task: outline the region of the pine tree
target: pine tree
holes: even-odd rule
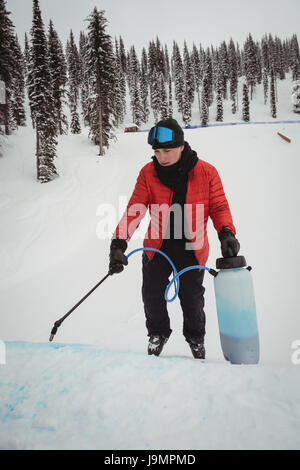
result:
[[[154,117],[154,121],[156,124],[159,120],[159,117],[161,113],[161,94],[160,90],[161,82],[161,75],[158,71],[154,70],[152,74],[152,78],[151,82],[152,86],[152,108]]]
[[[253,93],[257,79],[257,52],[255,43],[252,38],[250,33],[244,45],[244,63],[245,73],[247,84],[250,88],[250,98],[252,101]]]
[[[168,84],[169,80],[170,74],[171,73],[170,66],[169,55],[168,50],[166,45],[165,44],[164,57],[164,74],[165,80]]]
[[[292,71],[292,81],[295,81],[300,79],[300,57],[299,46],[298,42],[297,37],[294,33],[290,42],[290,64]]]
[[[79,93],[80,80],[81,74],[81,70],[79,56],[77,47],[74,38],[72,29],[70,33],[70,38],[67,44],[66,52],[68,75],[68,98],[69,106],[71,114],[71,133],[75,134],[79,134],[81,131],[80,120],[78,111]]]
[[[141,92],[141,102],[143,113],[142,121],[145,123],[147,122],[149,115],[150,112],[149,107],[148,97],[149,93],[148,78],[148,62],[147,53],[145,48],[144,47],[142,51],[141,68],[141,78],[140,82]]]
[[[92,93],[92,89],[93,87],[91,77],[89,76],[88,57],[87,51],[88,49],[88,39],[83,31],[80,32],[79,46],[80,68],[80,98],[81,102],[82,114],[85,126],[91,126],[90,113],[90,102],[89,98]]]
[[[206,93],[205,91],[207,98],[207,104],[208,108],[213,102],[213,77],[212,60],[212,56],[211,52],[207,47],[207,50],[205,56],[204,75],[206,76],[205,83]]]
[[[263,81],[264,99],[264,104],[268,103],[267,102],[268,94],[268,76],[266,68],[263,68]]]
[[[276,73],[277,77],[281,80],[285,79],[285,70],[284,55],[283,46],[280,39],[277,37],[275,37],[276,59],[277,57],[276,64]]]
[[[52,20],[50,19],[48,37],[48,45],[49,63],[53,96],[56,115],[56,120],[58,131],[60,135],[67,133],[68,125],[67,119],[64,113],[63,108],[66,103],[67,66],[63,51],[62,45],[57,33],[54,28]]]
[[[275,100],[276,102],[277,100],[277,83],[275,71],[276,69],[276,49],[275,42],[271,34],[269,34],[268,38],[268,42],[269,62],[269,77],[270,75],[270,78],[273,71],[274,79]]]
[[[201,107],[201,125],[206,126],[208,122],[209,118],[209,92],[210,88],[209,83],[209,74],[206,69],[204,73],[203,81],[202,86]]]
[[[198,99],[199,113],[201,112],[200,95],[200,86],[202,78],[201,73],[201,64],[200,55],[196,46],[193,43],[193,50],[191,56],[192,65],[194,72],[194,86],[195,90],[197,93]]]
[[[5,100],[6,104],[4,112],[4,116],[5,134],[8,135],[11,133],[11,127],[14,126],[11,98],[12,92],[12,84],[15,71],[17,67],[13,51],[15,42],[14,26],[9,16],[11,14],[6,8],[6,0],[0,0],[0,80],[3,80],[5,84]]]
[[[217,94],[216,98],[217,106],[216,121],[223,121],[223,98],[224,94],[223,93],[224,77],[223,73],[219,72],[217,82]]]
[[[264,104],[268,103],[267,102],[268,92],[268,75],[270,67],[269,64],[269,56],[268,45],[268,41],[266,36],[265,35],[262,39],[261,44],[262,64],[262,78],[263,82],[264,98]]]
[[[14,123],[18,126],[25,126],[26,121],[26,117],[24,104],[25,98],[25,73],[24,60],[20,45],[17,36],[15,38],[15,42],[13,46],[13,52],[15,60],[17,66],[14,72],[11,89],[11,105]]]
[[[249,96],[249,92],[247,83],[244,83],[243,86],[243,115],[242,117],[245,122],[251,121],[250,120],[250,109]]]
[[[104,147],[109,147],[109,141],[113,136],[114,99],[115,81],[114,70],[115,72],[114,62],[115,61],[111,37],[106,33],[107,21],[104,15],[104,11],[98,11],[96,6],[88,18],[89,22],[88,28],[87,61],[87,68],[90,84],[90,94],[88,98],[88,104],[90,132],[89,135],[95,145],[99,145],[99,156],[104,155]]]
[[[270,84],[270,98],[271,116],[274,118],[278,117],[277,116],[276,104],[275,89],[275,84],[274,73],[272,69],[271,71]]]
[[[173,117],[173,102],[172,87],[172,83],[171,74],[169,77],[169,86],[168,91],[169,89],[168,96],[168,117],[171,118]]]
[[[119,50],[119,45],[117,40],[115,38],[115,78],[116,76],[115,93],[114,98],[115,100],[114,113],[116,125],[118,127],[120,123],[123,123],[126,110],[126,100],[125,102],[126,94],[126,87],[125,76],[122,67],[120,55]]]
[[[120,35],[119,41],[120,59],[123,73],[126,75],[127,72],[126,57],[125,49],[123,40],[121,36]]]
[[[28,65],[30,61],[30,50],[28,38],[27,34],[25,31],[24,40],[24,51],[23,55],[24,61],[24,68],[25,76],[27,79],[28,71]]]
[[[186,126],[190,125],[191,120],[192,116],[192,105],[194,101],[195,83],[195,79],[192,64],[186,42],[184,42],[184,58],[183,62],[184,78],[184,97],[183,116],[183,120]]]
[[[166,87],[164,76],[163,72],[160,72],[159,77],[160,100],[160,119],[164,120],[167,119],[168,115],[168,105]]]
[[[130,104],[132,112],[132,119],[133,123],[139,127],[143,119],[143,112],[141,100],[140,79],[141,74],[139,61],[135,49],[133,45],[130,50],[130,59],[128,72],[128,77],[130,100]]]
[[[228,54],[226,42],[224,40],[221,44],[219,51],[218,64],[218,87],[221,87],[224,99],[227,99],[227,83],[230,77],[230,67]]]
[[[57,175],[57,171],[54,162],[56,156],[57,132],[56,119],[54,101],[52,94],[51,77],[48,54],[46,35],[38,0],[33,0],[33,22],[31,30],[31,41],[29,81],[29,96],[31,103],[32,115],[35,123],[36,133],[37,180],[43,183],[51,181]]]
[[[230,91],[230,97],[232,104],[232,113],[235,114],[237,110],[237,102],[238,80],[238,64],[235,46],[233,41],[232,38],[231,38],[228,50],[229,69]]]
[[[184,103],[184,73],[182,60],[180,52],[178,45],[174,41],[173,46],[174,68],[174,75],[175,95],[175,99],[177,102],[178,107],[178,111],[183,114],[184,110],[183,111]]]

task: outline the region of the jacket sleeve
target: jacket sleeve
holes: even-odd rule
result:
[[[138,176],[134,189],[127,206],[121,219],[119,222],[113,235],[113,238],[118,238],[123,239],[127,241],[131,238],[134,232],[138,227],[141,221],[146,214],[149,203],[149,192],[147,186],[143,167]]]
[[[224,225],[236,235],[236,230],[234,226],[231,213],[228,202],[225,195],[221,179],[215,167],[210,165],[209,192],[209,215],[218,234],[221,230]]]

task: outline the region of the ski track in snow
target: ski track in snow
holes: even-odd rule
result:
[[[97,156],[98,149],[88,141],[86,129],[80,136],[60,136],[57,163],[61,177],[46,185],[35,183],[34,137],[30,128],[21,129],[5,142],[5,156],[0,158],[0,298],[1,340],[5,341],[7,364],[0,364],[0,449],[300,449],[300,367],[291,363],[291,342],[300,338],[298,273],[297,268],[299,222],[298,218],[299,130],[297,125],[280,122],[270,125],[219,126],[185,130],[186,138],[201,158],[215,165],[221,176],[241,244],[241,252],[253,269],[261,349],[260,365],[254,366],[233,366],[223,360],[220,344],[211,276],[205,275],[207,331],[206,340],[207,359],[205,363],[193,359],[182,334],[182,317],[178,299],[168,305],[173,332],[160,358],[146,355],[147,340],[141,295],[141,256],[135,255],[121,275],[111,277],[79,307],[57,332],[56,343],[47,343],[52,325],[107,273],[110,238],[101,241],[96,235],[98,205],[104,202],[118,207],[119,196],[130,196],[140,169],[151,157],[144,133],[120,134],[104,158]],[[280,120],[293,120],[293,115],[289,110],[289,86],[278,82]],[[215,268],[215,260],[220,254],[219,243],[211,222],[207,225],[211,253],[206,265]],[[257,89],[255,120],[265,121],[269,118]],[[140,237],[131,240],[128,251],[141,246],[146,222]],[[290,145],[277,136],[277,130],[292,138]],[[278,254],[288,232],[289,243],[284,242],[284,254]],[[233,119],[224,108],[224,119]]]

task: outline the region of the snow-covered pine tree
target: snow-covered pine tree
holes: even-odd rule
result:
[[[35,123],[36,135],[37,180],[42,183],[51,181],[57,175],[57,171],[54,162],[56,156],[57,136],[57,131],[54,101],[52,94],[51,77],[49,63],[46,34],[44,24],[42,20],[41,13],[38,0],[33,0],[33,21],[31,31],[30,71],[29,72],[29,96],[33,119]]]
[[[170,63],[168,50],[167,45],[165,45],[164,54],[164,75],[166,83],[169,83],[169,79],[171,71],[170,68]]]
[[[172,82],[171,75],[169,75],[169,79],[168,96],[168,117],[171,118],[173,117],[173,99],[172,86]]]
[[[193,44],[193,48],[191,56],[192,65],[194,72],[194,85],[195,91],[197,94],[198,98],[199,114],[201,111],[200,88],[201,80],[201,65],[200,56],[197,48],[195,44]]]
[[[68,76],[69,87],[71,82],[73,92],[76,103],[78,103],[80,95],[80,88],[82,80],[82,65],[81,60],[76,43],[74,39],[74,35],[71,29],[69,39],[67,42],[66,51],[66,56]],[[81,32],[81,37],[84,43],[85,36],[84,38],[84,33]]]
[[[276,51],[275,42],[271,34],[269,34],[268,39],[269,62],[269,76],[271,77],[272,72],[273,70],[274,80],[275,100],[276,102],[277,100],[277,83],[275,71],[276,69]]]
[[[210,75],[208,71],[209,70],[205,70],[203,79],[202,84],[201,106],[201,113],[200,117],[201,121],[201,125],[206,126],[209,120],[209,93],[210,89],[209,82],[209,77]]]
[[[66,96],[67,92],[66,88],[67,82],[67,67],[62,45],[57,33],[54,28],[52,20],[50,19],[48,33],[48,46],[49,62],[54,102],[57,127],[60,135],[67,133],[68,127],[67,117],[64,112],[64,107],[66,104]]]
[[[126,110],[126,85],[125,76],[122,67],[119,49],[119,44],[116,38],[115,41],[115,75],[116,79],[115,92],[115,101],[114,112],[116,124],[117,128],[121,123],[123,123]]]
[[[300,79],[300,55],[299,46],[296,34],[293,34],[293,35],[290,42],[290,65],[292,72],[292,81],[295,81]]]
[[[168,115],[168,103],[167,96],[166,85],[163,72],[159,72],[159,78],[160,98],[160,119],[163,120],[167,119]]]
[[[11,94],[12,92],[11,87],[16,67],[16,63],[13,51],[13,47],[15,40],[14,26],[9,16],[11,13],[6,8],[6,0],[0,0],[0,78],[5,82],[5,97],[6,105],[3,111],[3,117],[5,129],[5,134],[8,135],[11,133],[11,127],[14,126],[13,115],[11,107]]]
[[[119,49],[120,57],[122,68],[123,73],[126,75],[127,71],[126,56],[125,48],[123,40],[121,36],[119,38]]]
[[[149,103],[148,98],[149,94],[148,77],[148,60],[147,53],[145,48],[142,49],[141,68],[141,78],[140,82],[141,92],[141,102],[143,113],[142,122],[146,123],[148,119],[150,111],[149,108]]]
[[[269,60],[268,41],[266,35],[262,38],[261,45],[262,66],[262,78],[263,82],[264,98],[264,104],[268,103],[267,102],[268,92],[268,82],[269,64]]]
[[[30,50],[28,38],[27,34],[25,31],[24,40],[24,50],[23,54],[24,62],[24,66],[25,78],[27,78],[28,72],[28,65],[30,61]]]
[[[276,73],[277,77],[281,80],[285,79],[285,70],[284,55],[283,46],[281,41],[276,35],[275,40],[276,60]]]
[[[168,78],[165,76],[166,66],[163,48],[162,49],[161,43],[158,37],[157,36],[155,45],[156,49],[156,69],[159,73],[163,73],[165,81]]]
[[[12,53],[13,52],[15,59],[16,66],[13,77],[11,89],[11,105],[13,116],[13,120],[17,126],[26,126],[26,117],[24,104],[25,98],[25,73],[24,60],[20,45],[18,39],[17,34],[15,37],[15,43],[12,45],[13,47]]]
[[[87,69],[90,85],[90,94],[88,98],[89,104],[89,120],[90,130],[89,135],[94,144],[99,146],[99,156],[104,155],[104,147],[109,148],[109,141],[113,136],[114,100],[115,82],[116,78],[114,74],[115,69],[114,64],[115,59],[113,49],[111,37],[106,33],[107,21],[104,15],[104,11],[98,11],[96,6],[88,18],[88,41],[86,53],[87,59]]]
[[[253,96],[253,92],[257,81],[257,54],[256,45],[252,38],[251,34],[249,34],[244,45],[244,65],[245,75],[248,87],[250,87],[250,99],[252,100]]]
[[[212,54],[209,48],[207,48],[205,55],[204,75],[206,75],[206,80],[205,88],[206,86],[207,104],[209,108],[213,102],[213,79],[212,58]]]
[[[242,104],[243,102],[242,109],[242,119],[246,122],[250,121],[250,108],[249,95],[249,91],[247,83],[244,83],[243,86],[243,97]]]
[[[79,48],[80,70],[80,98],[83,118],[85,126],[90,126],[90,104],[89,97],[92,92],[91,90],[92,88],[91,80],[89,75],[88,62],[87,52],[88,46],[88,39],[84,32],[80,31]]]
[[[140,79],[141,74],[140,65],[134,46],[132,46],[130,50],[130,58],[128,72],[129,93],[130,97],[130,105],[132,113],[132,122],[139,127],[143,119],[143,112],[141,100]]]
[[[237,56],[236,52],[235,45],[232,38],[231,37],[228,49],[229,71],[229,77],[230,85],[229,83],[230,93],[230,97],[232,104],[232,113],[235,114],[238,108],[237,95],[238,97],[238,65]]]
[[[223,109],[224,83],[224,76],[223,71],[219,70],[217,81],[216,108],[216,121],[220,121],[219,122],[223,121]],[[222,63],[220,63],[220,69],[222,68]]]
[[[78,50],[76,44],[74,40],[74,35],[71,29],[70,35],[70,39],[67,43],[66,52],[67,65],[68,73],[68,99],[71,116],[71,123],[70,127],[73,134],[79,134],[81,131],[80,120],[78,111],[79,93],[81,70],[79,57]]]
[[[270,83],[270,100],[271,116],[274,118],[278,117],[277,116],[276,101],[275,90],[275,81],[273,69],[271,70]]]
[[[227,84],[230,77],[230,67],[228,54],[226,42],[224,41],[223,40],[219,49],[218,54],[218,87],[220,87],[221,85],[224,100],[225,99],[227,99]]]
[[[263,81],[264,99],[264,104],[268,103],[267,102],[268,94],[268,84],[269,86],[268,80],[268,76],[266,68],[263,67]]]
[[[150,92],[150,108],[154,109],[153,108],[153,103],[152,105],[153,97],[154,87],[153,87],[154,73],[156,69],[156,50],[155,45],[153,41],[149,41],[148,54],[148,80]]]
[[[242,54],[240,48],[239,43],[236,43],[236,51],[237,63],[238,73],[238,77],[242,77],[243,73],[242,56]]]
[[[191,108],[191,104],[189,100],[189,92],[187,84],[185,82],[185,88],[183,100],[183,122],[185,126],[190,126],[191,122],[192,112]]]
[[[176,42],[174,40],[173,45],[173,52],[174,74],[175,97],[178,107],[178,111],[183,115],[184,95],[184,73],[182,60],[179,48]]]
[[[262,55],[260,47],[259,42],[256,42],[256,59],[257,77],[256,75],[257,84],[261,84],[262,80]]]
[[[191,120],[192,116],[192,106],[194,101],[195,83],[194,71],[192,65],[192,63],[188,49],[186,41],[184,41],[183,67],[184,73],[184,85],[185,89],[184,98],[184,105],[183,120],[186,125],[190,125]]]
[[[161,114],[161,94],[160,90],[161,82],[161,73],[154,69],[151,79],[152,99],[152,109],[154,117],[154,121],[155,123],[159,121],[159,118]]]

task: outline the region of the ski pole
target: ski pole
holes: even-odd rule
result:
[[[82,299],[78,302],[61,318],[55,322],[53,328],[52,328],[49,340],[50,342],[53,341],[54,337],[57,332],[57,330],[65,319],[85,300],[95,289],[111,275],[113,273],[109,271],[107,275],[92,288]]]

